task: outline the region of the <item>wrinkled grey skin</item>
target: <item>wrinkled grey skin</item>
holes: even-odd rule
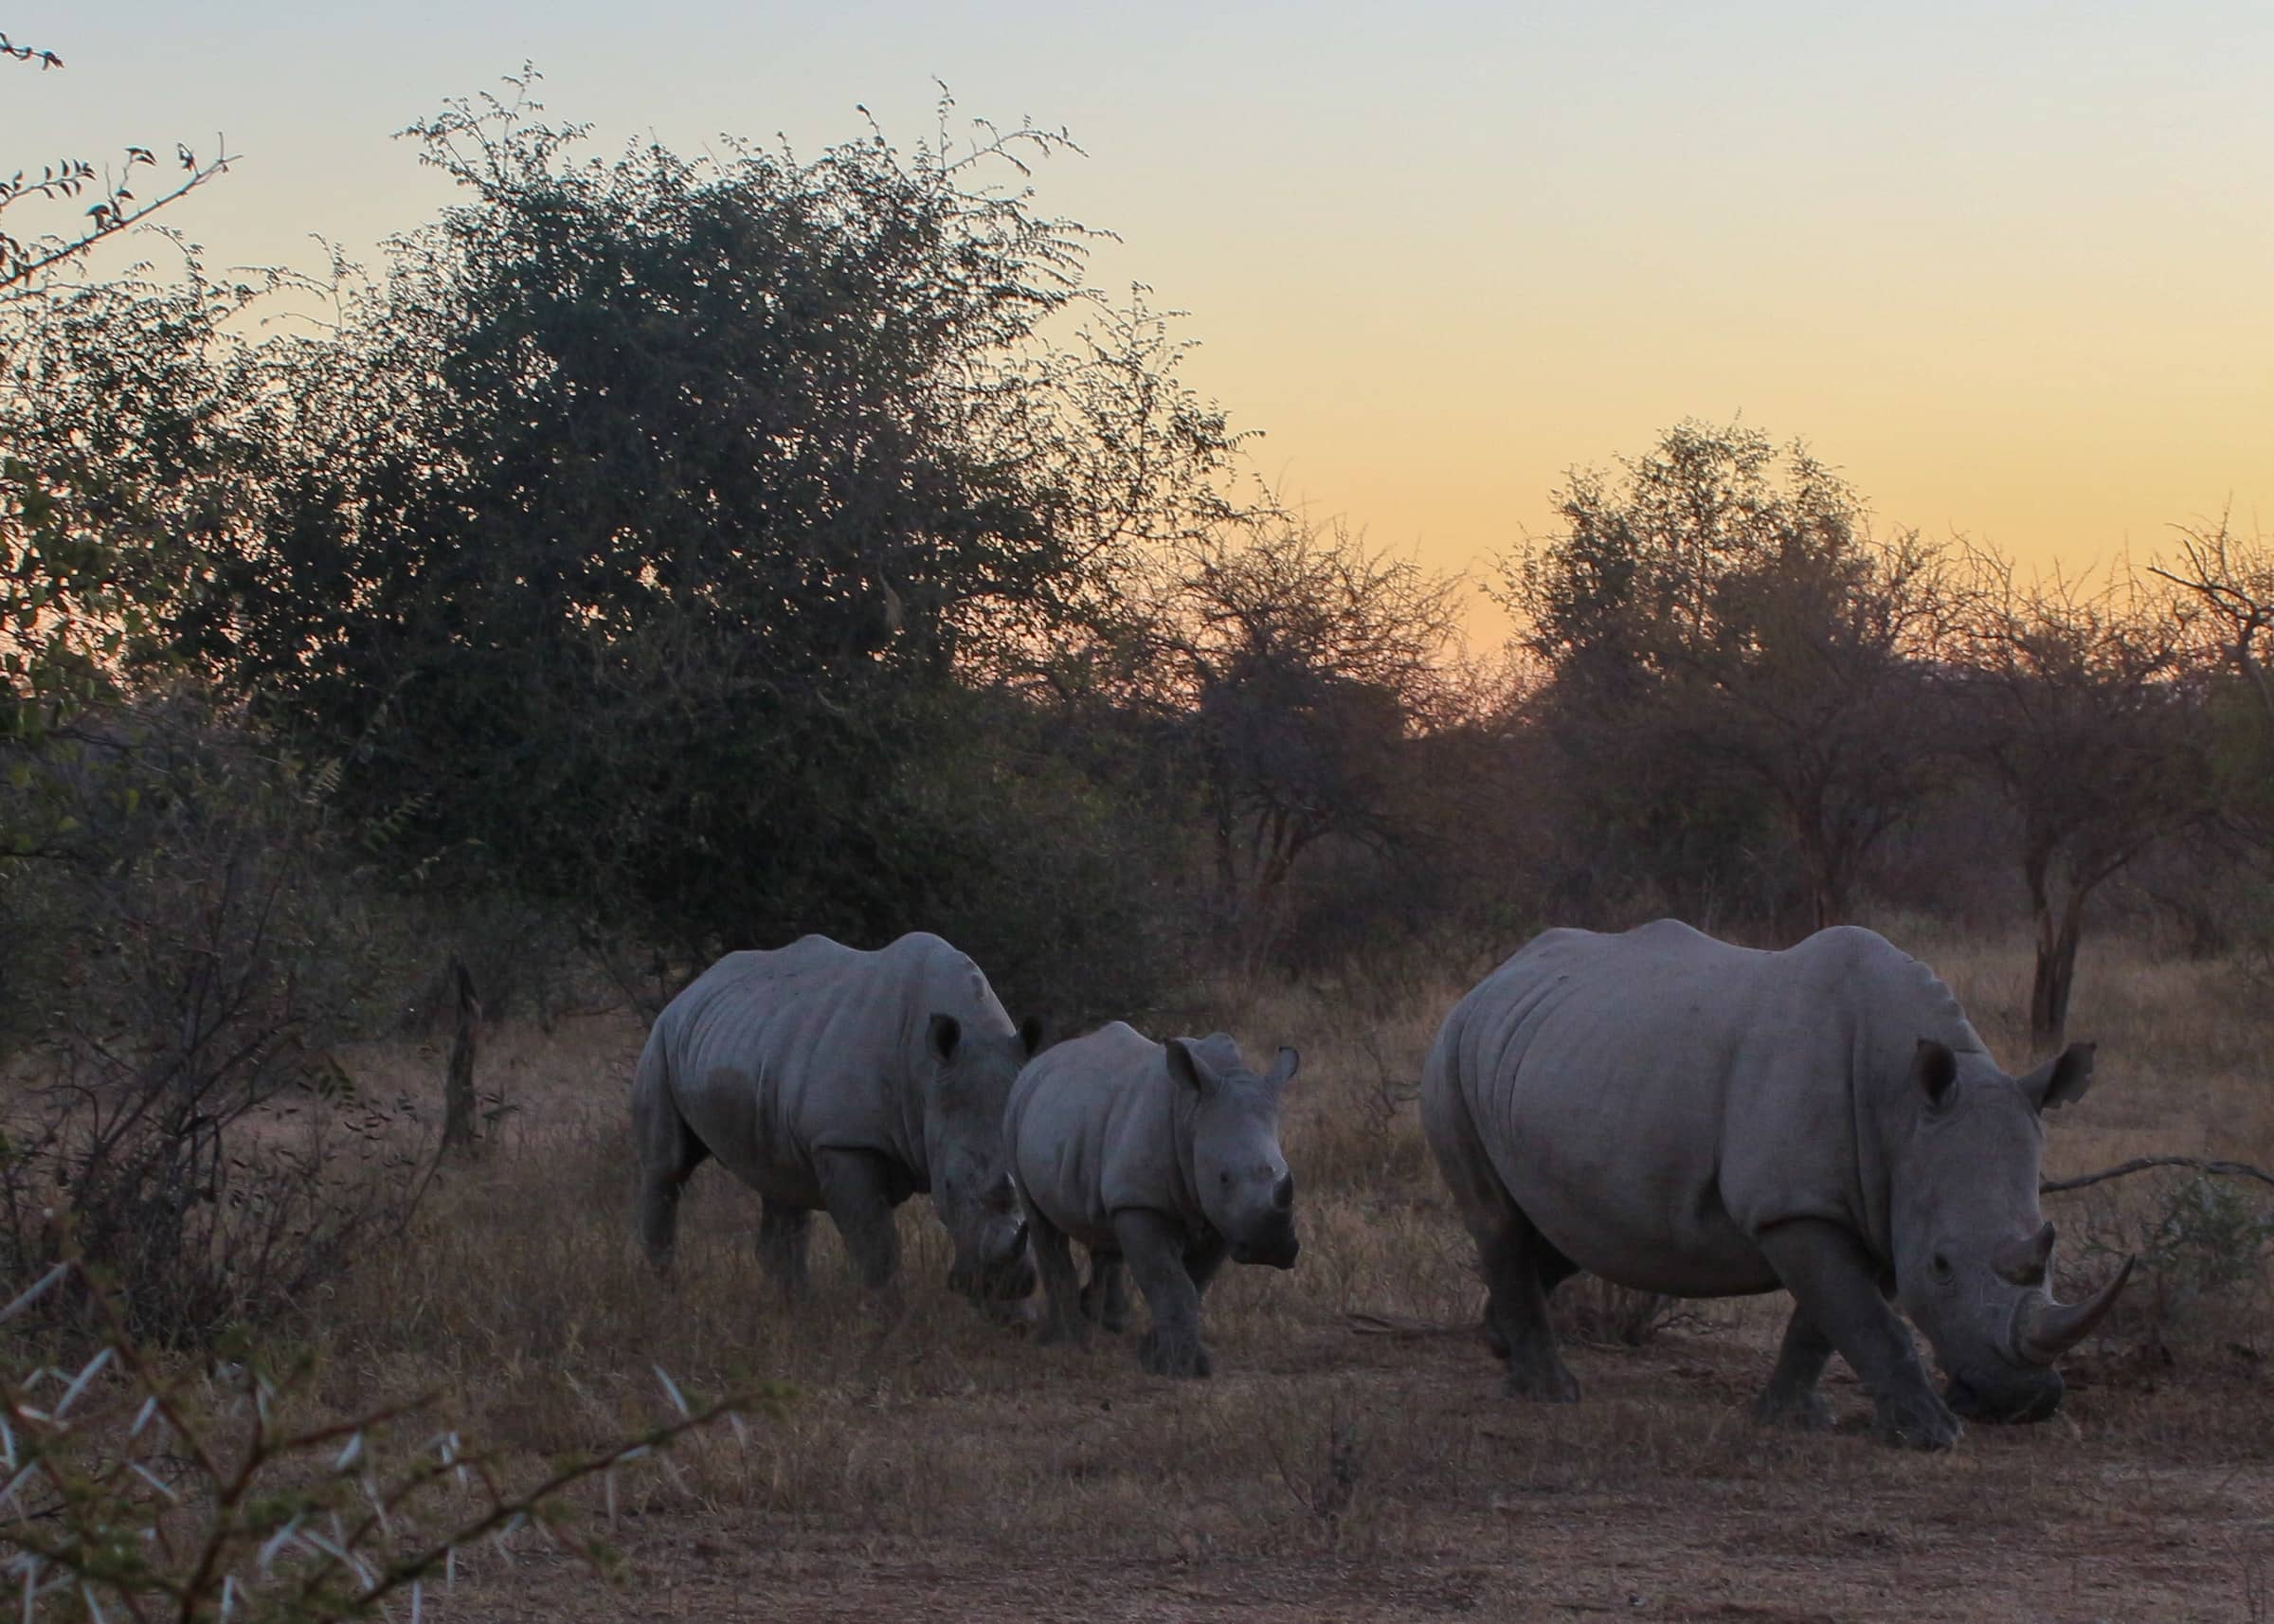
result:
[[[1200,1337],[1200,1300],[1224,1258],[1290,1270],[1298,1255],[1292,1180],[1277,1140],[1277,1096],[1300,1065],[1295,1050],[1284,1047],[1268,1075],[1253,1074],[1227,1035],[1153,1042],[1124,1023],[1115,1022],[1046,1052],[1024,1067],[1012,1092],[1004,1128],[1015,1181],[1026,1213],[1046,1300],[1043,1342],[1080,1341],[1092,1318],[1118,1331],[1128,1309],[1121,1272],[1125,1259],[1150,1311],[1151,1325],[1138,1350],[1142,1367],[1158,1375],[1205,1377],[1212,1362]],[[1069,1242],[1079,1240],[1091,1253],[1091,1281],[1079,1285]]]
[[[1796,1306],[1758,1416],[1804,1426],[1830,1421],[1816,1380],[1836,1349],[1872,1390],[1881,1435],[1916,1447],[1947,1447],[1969,1418],[2033,1420],[2052,1413],[2064,1390],[2051,1362],[2112,1305],[2122,1272],[2087,1305],[2056,1306],[2047,1289],[2054,1236],[2038,1204],[2042,1109],[2080,1097],[2091,1079],[2092,1049],[2078,1045],[2020,1079],[1999,1071],[1951,994],[1926,967],[1865,929],[1829,929],[1780,953],[1737,948],[1666,919],[1616,936],[1559,929],[1535,939],[1472,991],[1449,1015],[1426,1062],[1421,1101],[1426,1133],[1478,1248],[1489,1292],[1487,1334],[1506,1359],[1510,1394],[1564,1400],[1578,1396],[1545,1320],[1545,1293],[1578,1268],[1636,1289],[1688,1297],[1791,1290]],[[1928,1338],[1950,1381],[1939,1398],[1889,1296]]]
[[[937,936],[915,932],[869,953],[811,934],[780,950],[731,952],[682,991],[659,1017],[637,1066],[632,1101],[641,1236],[652,1264],[669,1269],[683,1183],[711,1156],[762,1195],[761,1262],[785,1292],[803,1290],[811,1212],[824,1208],[838,1226],[864,1284],[880,1290],[894,1278],[898,1258],[893,1209],[915,1193],[928,1193],[956,1249],[950,1285],[975,1297],[1021,1298],[1033,1289],[1023,1227],[1002,1154],[1000,1128],[1011,1083],[1038,1042],[1034,1023],[1016,1028],[974,963]]]

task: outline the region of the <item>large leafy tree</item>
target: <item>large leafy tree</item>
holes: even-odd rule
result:
[[[1930,644],[1941,612],[1939,557],[1912,532],[1875,536],[1857,493],[1799,445],[1781,449],[1757,429],[1683,423],[1616,477],[1577,471],[1559,494],[1561,532],[1518,550],[1503,563],[1504,598],[1522,619],[1525,647],[1553,678],[1545,707],[1589,823],[1669,873],[1733,867],[1762,827],[1781,829],[1799,878],[1796,911],[1810,929],[1842,918],[1871,847],[1917,801],[1928,784],[1914,654]]]
[[[523,80],[513,96],[455,105],[406,133],[465,193],[435,225],[397,241],[381,282],[345,294],[337,330],[269,348],[277,398],[291,401],[267,531],[225,561],[190,630],[197,649],[349,762],[346,794],[428,861],[468,861],[603,921],[695,950],[821,926],[867,936],[944,915],[937,834],[942,752],[983,747],[962,695],[975,675],[1040,664],[1091,623],[1134,545],[1214,502],[1233,437],[1172,375],[1177,352],[1143,309],[1115,316],[1083,289],[1084,229],[1038,214],[1018,178],[1064,137],[1030,128],[897,150],[875,134],[812,157],[730,144],[701,160],[641,145],[611,160],[580,155],[581,130],[543,122]],[[1085,301],[1094,315],[1078,343],[1054,344],[1055,320]],[[962,864],[959,883],[1010,885],[1014,864]]]

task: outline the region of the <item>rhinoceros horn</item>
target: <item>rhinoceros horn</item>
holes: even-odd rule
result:
[[[2129,1277],[2136,1259],[2128,1256],[2111,1278],[2088,1299],[2073,1305],[2061,1305],[2047,1295],[2026,1300],[2014,1326],[2014,1351],[2020,1362],[2039,1365],[2049,1365],[2091,1332],[2110,1310]]]

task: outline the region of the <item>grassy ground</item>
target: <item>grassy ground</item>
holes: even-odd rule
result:
[[[682,1272],[669,1288],[644,1274],[630,1240],[624,1099],[641,1028],[619,1015],[493,1035],[482,1078],[514,1108],[478,1159],[445,1176],[408,1246],[367,1261],[313,1308],[331,1398],[346,1406],[442,1382],[460,1392],[467,1432],[543,1454],[594,1444],[658,1415],[653,1364],[711,1391],[749,1379],[788,1381],[798,1393],[781,1418],[702,1439],[621,1486],[617,1534],[640,1576],[621,1592],[534,1548],[472,1561],[448,1615],[460,1618],[1250,1618],[2257,1619],[2274,1616],[2274,1325],[2260,1278],[2230,1286],[2175,1261],[2162,1291],[2137,1286],[2117,1323],[2069,1362],[2071,1402],[2047,1426],[1971,1430],[1954,1453],[1918,1457],[1870,1441],[1862,1394],[1834,1363],[1835,1435],[1764,1434],[1745,1419],[1782,1320],[1778,1300],[1699,1305],[1639,1346],[1576,1345],[1570,1358],[1588,1396],[1573,1408],[1509,1403],[1472,1325],[1481,1293],[1420,1135],[1411,1090],[1437,1020],[1482,965],[1457,966],[1439,983],[1226,989],[1216,1012],[1254,1056],[1292,1040],[1306,1053],[1283,1135],[1302,1190],[1303,1262],[1293,1273],[1228,1269],[1206,1309],[1217,1379],[1182,1384],[1141,1375],[1131,1336],[1042,1351],[946,1296],[947,1249],[921,1200],[905,1210],[910,1310],[883,1326],[846,1277],[826,1224],[817,1233],[817,1299],[787,1313],[755,1270],[756,1201],[713,1167],[697,1175],[683,1215]],[[2242,968],[2090,946],[2073,1030],[2103,1042],[2095,1092],[2051,1122],[2048,1171],[2074,1172],[2156,1150],[2274,1162],[2274,1018]],[[1891,929],[1951,980],[2000,1057],[2017,1067],[2029,965],[2018,947]],[[2159,1209],[2161,1187],[2140,1182],[2048,1200],[2073,1260],[2086,1231],[2121,1244]],[[368,1082],[431,1092],[439,1057],[406,1045],[356,1057]],[[1396,1336],[1355,1331],[1354,1310],[1443,1328]]]

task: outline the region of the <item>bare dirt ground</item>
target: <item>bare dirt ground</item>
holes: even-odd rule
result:
[[[907,1210],[908,1311],[884,1326],[818,1234],[816,1299],[790,1310],[772,1301],[754,1266],[755,1204],[713,1170],[690,1193],[678,1282],[648,1280],[631,1250],[621,1110],[641,1028],[623,1016],[496,1034],[483,1074],[516,1108],[478,1161],[446,1178],[413,1249],[368,1262],[316,1314],[340,1404],[440,1381],[461,1393],[467,1433],[539,1456],[592,1445],[659,1416],[653,1363],[707,1391],[774,1380],[795,1391],[782,1411],[621,1474],[613,1536],[633,1574],[616,1588],[531,1538],[472,1557],[437,1616],[460,1619],[1055,1620],[1565,1618],[1752,1621],[2258,1620],[2274,1617],[2274,1388],[2264,1278],[2186,1304],[2144,1282],[2112,1329],[2069,1362],[2070,1401],[2045,1426],[1972,1429],[1950,1454],[1913,1455],[1872,1441],[1863,1394],[1834,1363],[1835,1435],[1807,1436],[1756,1429],[1746,1410],[1771,1362],[1780,1300],[1702,1306],[1640,1346],[1574,1345],[1582,1402],[1546,1407],[1501,1398],[1498,1367],[1470,1332],[1479,1294],[1403,1092],[1452,985],[1364,998],[1339,986],[1228,999],[1224,1020],[1253,1051],[1290,1036],[1307,1050],[1285,1133],[1302,1187],[1306,1257],[1293,1274],[1231,1269],[1207,1308],[1216,1378],[1179,1383],[1139,1372],[1131,1335],[1041,1350],[946,1296],[945,1250],[920,1200]],[[2103,953],[2081,998],[2079,1032],[2099,1022],[2103,1083],[2053,1124],[2048,1167],[2067,1172],[2157,1150],[2274,1159],[2267,1019],[2214,969]],[[2009,1025],[2027,966],[2010,947],[1944,945],[1941,963],[2002,1056],[2018,1059]],[[2087,1229],[2121,1236],[2150,1197],[2140,1181],[2132,1195],[2048,1198],[2075,1271]],[[371,1080],[428,1087],[434,1056],[402,1047],[360,1058]],[[1360,1334],[1353,1310],[1443,1326],[1433,1335]]]

